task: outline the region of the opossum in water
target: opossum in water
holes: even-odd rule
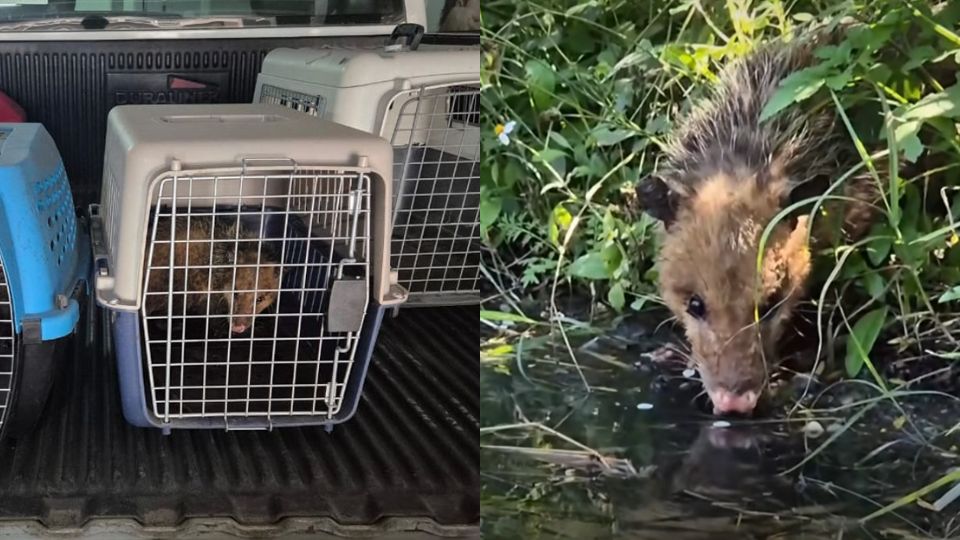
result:
[[[175,231],[174,268],[172,287],[175,297],[174,314],[183,313],[182,298],[186,298],[186,313],[194,314],[221,313],[223,307],[231,316],[230,330],[235,333],[243,333],[252,325],[252,315],[261,313],[272,305],[277,298],[280,286],[280,262],[274,251],[260,241],[259,237],[240,225],[235,217],[217,216],[215,220],[208,216],[178,216]],[[148,293],[165,292],[169,290],[171,219],[160,217],[156,228],[150,274],[146,284]],[[166,294],[147,294],[144,306],[148,315],[164,314],[168,308]],[[145,266],[150,253],[149,248],[145,256]],[[208,306],[210,299],[215,304]]]
[[[637,187],[639,205],[653,217],[664,222],[665,232],[658,262],[661,297],[685,329],[694,362],[716,413],[752,413],[766,385],[768,366],[776,361],[777,345],[797,304],[804,295],[812,267],[808,236],[816,243],[836,240],[838,230],[848,241],[862,236],[876,217],[877,182],[867,173],[851,176],[836,194],[850,198],[844,202],[825,202],[824,207],[835,222],[818,219],[811,235],[806,207],[776,225],[763,247],[762,268],[756,268],[762,233],[778,213],[793,202],[824,193],[828,186],[860,160],[832,107],[795,106],[761,123],[760,113],[785,76],[815,63],[814,47],[840,37],[837,32],[816,34],[812,39],[790,43],[772,42],[726,67],[709,96],[681,123],[666,147],[660,170]]]

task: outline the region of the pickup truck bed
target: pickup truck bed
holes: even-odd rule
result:
[[[46,413],[34,432],[22,439],[0,442],[0,522],[0,538],[35,529],[56,535],[87,524],[90,537],[105,538],[133,527],[149,535],[175,527],[196,531],[231,530],[259,537],[299,530],[311,538],[318,531],[352,535],[374,531],[412,531],[446,535],[479,535],[479,377],[477,308],[406,309],[395,319],[385,319],[356,417],[327,434],[323,429],[279,429],[272,432],[174,431],[172,435],[131,427],[122,418],[110,335],[102,311],[92,306]],[[42,122],[59,145],[78,206],[99,201],[106,117],[113,105],[124,103],[250,102],[262,59],[272,48],[335,45],[383,45],[385,37],[369,38],[282,38],[127,41],[38,41],[0,42],[0,89],[22,105],[30,121]]]
[[[176,430],[170,435],[129,426],[122,417],[116,379],[116,371],[102,312],[96,308],[87,319],[87,335],[78,337],[65,376],[54,390],[55,399],[34,432],[20,440],[7,440],[0,449],[0,515],[0,520],[37,521],[49,531],[80,528],[89,521],[106,518],[134,520],[148,531],[195,526],[199,517],[205,529],[254,530],[258,537],[281,533],[320,531],[345,535],[383,531],[412,531],[447,536],[475,535],[479,521],[479,393],[476,308],[410,309],[385,321],[358,412],[352,420],[327,433],[321,428],[289,428],[267,431]]]

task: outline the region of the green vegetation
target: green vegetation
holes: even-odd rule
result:
[[[480,318],[498,334],[482,345],[482,388],[496,380],[512,389],[489,402],[505,409],[493,417],[507,425],[484,427],[485,448],[554,460],[597,459],[592,448],[546,452],[545,433],[558,440],[562,423],[564,442],[597,440],[607,424],[600,418],[577,419],[590,413],[565,390],[579,384],[596,391],[581,399],[613,401],[614,415],[641,390],[615,387],[632,367],[614,359],[590,357],[570,337],[590,326],[565,317],[556,304],[559,290],[584,293],[614,314],[658,305],[655,264],[658,224],[636,208],[634,191],[638,182],[656,170],[665,135],[715,80],[722,65],[767,41],[804,35],[814,26],[856,22],[840,44],[818,49],[819,63],[788,78],[763,112],[768,118],[790,107],[833,107],[863,160],[836,180],[832,197],[852,174],[867,170],[882,188],[884,216],[863,240],[817,252],[811,310],[818,314],[817,352],[834,375],[851,378],[830,386],[868,393],[842,405],[793,407],[786,421],[813,419],[836,428],[783,474],[796,471],[833,452],[853,454],[861,465],[904,440],[893,438],[868,451],[855,450],[856,442],[908,433],[930,455],[955,457],[956,416],[933,419],[934,426],[919,428],[940,406],[906,407],[907,400],[942,399],[953,406],[956,397],[922,389],[918,383],[945,371],[927,368],[902,379],[883,371],[876,358],[942,360],[946,368],[960,355],[960,2],[881,1],[611,0],[525,2],[490,0],[483,5],[483,113],[481,220],[487,274],[512,314],[487,305]],[[889,480],[861,518],[872,522],[905,506],[915,509],[933,491],[956,482],[959,475],[938,464],[923,478]],[[562,397],[564,414],[524,415],[546,399],[531,400],[531,389],[547,389]],[[539,363],[526,361],[545,327],[566,349]],[[608,422],[626,434],[648,425],[630,401],[631,419],[620,416]],[[542,315],[522,306],[551,302],[548,325],[535,322]],[[883,404],[895,416],[878,433],[874,416]],[[813,220],[824,218],[819,209],[826,195],[803,205]],[[932,506],[940,509],[960,495],[955,487]],[[506,437],[520,427],[529,431],[525,439]],[[563,374],[546,377],[534,372],[550,368]],[[834,496],[836,474],[823,483]],[[632,448],[621,441],[609,441],[608,448]],[[840,446],[835,442],[849,432],[857,435]],[[905,495],[902,488],[913,481],[920,484]],[[614,371],[609,382],[598,374]]]
[[[633,192],[638,181],[657,169],[659,148],[666,133],[713,81],[724,62],[748,53],[763,41],[801,36],[815,24],[859,23],[839,45],[819,49],[820,63],[787,79],[764,113],[768,117],[795,106],[835,106],[866,167],[883,186],[885,219],[876,224],[867,239],[818,254],[816,308],[820,315],[823,351],[835,340],[853,335],[837,364],[853,377],[866,367],[881,389],[887,386],[869,360],[874,343],[929,351],[948,360],[960,356],[957,332],[960,294],[960,221],[960,139],[957,120],[960,116],[960,3],[890,0],[766,2],[681,0],[666,2],[615,0],[528,2],[492,0],[483,4],[483,141],[481,222],[483,239],[493,250],[486,264],[498,286],[516,296],[553,296],[558,284],[582,289],[618,312],[657,304],[655,265],[657,223],[636,209]],[[508,144],[498,141],[498,125],[509,125]],[[817,203],[806,206],[815,220]]]

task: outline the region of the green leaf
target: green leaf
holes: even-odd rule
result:
[[[885,285],[883,277],[877,272],[868,272],[863,276],[865,288],[873,300],[880,299],[885,292]]]
[[[881,237],[871,240],[867,247],[867,255],[869,259],[874,266],[879,266],[885,263],[892,247],[892,238],[888,237]]]
[[[618,245],[614,242],[608,242],[606,246],[601,251],[608,274],[610,277],[618,269],[623,261],[623,253]]]
[[[565,137],[558,132],[551,132],[549,138],[558,144],[557,145],[564,148],[568,150],[572,150],[572,146]]]
[[[502,186],[506,188],[512,188],[518,180],[521,180],[524,176],[524,168],[515,160],[511,159],[506,164],[502,173],[498,179]]]
[[[960,299],[960,286],[956,286],[943,293],[938,299],[938,303],[942,304],[959,299]]]
[[[848,41],[844,41],[837,45],[827,45],[819,47],[814,51],[814,56],[821,59],[831,61],[831,63],[836,64],[849,59],[852,47],[852,43]]]
[[[914,132],[899,142],[899,147],[903,149],[905,158],[911,163],[915,163],[920,156],[924,151],[924,147],[916,132]]]
[[[620,311],[625,307],[625,298],[623,286],[620,282],[616,282],[610,289],[607,296],[608,301],[615,310]]]
[[[928,95],[906,110],[902,115],[903,120],[911,120],[915,119],[924,120],[937,117],[946,117],[953,118],[960,117],[960,84],[956,84],[940,92]]]
[[[667,115],[663,114],[655,117],[646,123],[645,130],[650,133],[664,133],[671,128],[671,122]]]
[[[825,79],[825,84],[830,88],[834,90],[840,90],[848,84],[852,78],[852,73],[848,70],[846,70],[837,74],[830,76]]]
[[[648,296],[639,297],[631,303],[630,308],[635,311],[641,311],[648,300]]]
[[[566,172],[566,158],[567,156],[565,152],[551,148],[546,148],[536,153],[536,161],[548,164],[555,170],[560,177],[564,176]]]
[[[608,208],[605,212],[602,219],[602,226],[603,234],[608,237],[612,237],[616,234],[618,226],[618,222],[610,208]]]
[[[648,39],[644,38],[638,42],[633,51],[628,54],[616,62],[612,70],[609,75],[613,75],[619,71],[639,64],[649,62],[654,63],[656,59],[656,55],[653,49],[653,45]]]
[[[532,258],[526,267],[521,278],[523,285],[528,287],[543,283],[542,275],[555,269],[558,261],[551,258]]]
[[[608,146],[616,144],[629,138],[635,135],[635,133],[629,130],[616,128],[616,129],[605,125],[601,125],[592,131],[592,135],[598,146]]]
[[[495,196],[487,196],[481,198],[480,207],[480,223],[482,228],[489,228],[496,220],[498,218],[502,208],[502,198]]]
[[[929,45],[924,45],[912,48],[909,53],[909,60],[904,64],[902,69],[905,71],[911,70],[925,63],[929,60],[934,58],[937,54],[936,50]]]
[[[565,16],[570,17],[581,13],[591,7],[594,7],[600,5],[594,0],[589,1],[581,3],[575,5],[571,7],[565,12]]]
[[[885,306],[869,312],[862,316],[853,327],[846,346],[845,366],[848,376],[853,377],[857,375],[862,368],[865,362],[869,359],[869,355],[879,335],[887,316],[888,308]]]
[[[560,203],[552,210],[550,221],[550,241],[557,247],[561,247],[560,238],[561,232],[565,232],[572,222],[573,217],[569,211]]]
[[[546,148],[539,151],[536,156],[538,161],[549,163],[552,165],[558,161],[566,158],[567,154],[563,151],[551,148]]]
[[[609,77],[623,69],[625,69],[649,60],[653,57],[649,51],[634,51],[625,56],[614,65],[612,69],[608,74]]]
[[[892,70],[885,64],[879,62],[870,67],[870,68],[866,74],[866,78],[871,81],[886,84],[887,82],[893,74]]]
[[[556,85],[556,76],[553,69],[543,61],[536,59],[529,60],[525,66],[526,80],[535,106],[540,110],[546,110],[552,105],[553,99],[553,95]]]
[[[764,107],[760,116],[760,121],[762,122],[772,117],[793,103],[802,101],[811,96],[824,85],[826,73],[825,66],[814,66],[796,72],[782,80],[778,88]]]
[[[538,324],[538,322],[525,316],[507,312],[482,310],[480,312],[480,319],[496,322],[513,322],[529,324]]]
[[[604,280],[609,278],[611,274],[608,270],[603,254],[599,252],[594,252],[583,255],[570,264],[569,272],[572,276],[590,280]]]

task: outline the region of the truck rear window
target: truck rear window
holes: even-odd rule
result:
[[[211,28],[244,28],[255,27],[395,24],[403,21],[405,16],[403,0],[66,0],[22,0],[18,2],[0,4],[0,31],[40,31],[81,29],[112,30],[137,30]]]

